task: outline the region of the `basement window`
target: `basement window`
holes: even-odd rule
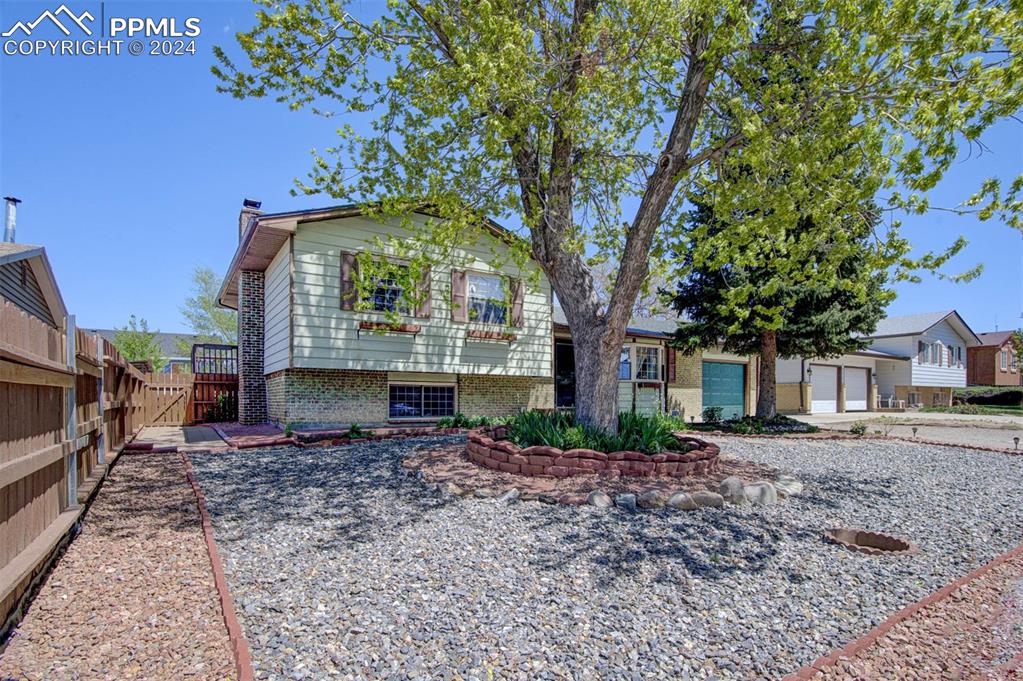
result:
[[[442,385],[389,384],[389,419],[434,419],[446,416],[453,416],[455,412],[455,386]]]

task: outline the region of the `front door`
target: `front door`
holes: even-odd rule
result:
[[[555,346],[555,406],[569,408],[574,407],[575,393],[575,371],[574,348],[571,342],[556,341]]]

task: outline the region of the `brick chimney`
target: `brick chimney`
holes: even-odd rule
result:
[[[241,270],[239,274],[238,289],[238,375],[239,381],[238,414],[239,422],[243,424],[255,424],[267,421],[267,398],[264,371],[264,271]],[[245,199],[239,217],[239,241],[243,237],[251,219],[261,214],[259,201]]]
[[[261,202],[256,200],[245,198],[243,201],[243,206],[240,212],[239,219],[239,242],[244,235],[251,218],[262,214],[261,208]]]

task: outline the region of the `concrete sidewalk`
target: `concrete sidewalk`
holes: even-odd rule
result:
[[[872,421],[884,417],[897,423],[949,426],[966,426],[970,427],[1023,429],[1023,416],[1003,415],[985,415],[955,414],[919,411],[921,412],[856,412],[821,414],[802,414],[792,415],[791,418],[823,428],[846,429],[840,428],[840,424],[851,424],[858,421]]]
[[[952,445],[968,445],[1013,450],[1018,446],[1023,447],[1023,418],[1012,416],[965,415],[924,412],[884,413],[870,412],[855,412],[839,414],[795,415],[791,418],[817,426],[825,430],[847,431],[858,421],[866,424],[868,433],[880,432],[887,435],[943,442]],[[1015,438],[1021,438],[1021,444],[1017,445]]]
[[[151,442],[157,447],[170,446],[176,446],[179,451],[195,451],[229,447],[213,428],[206,426],[146,426],[137,438],[138,441]]]

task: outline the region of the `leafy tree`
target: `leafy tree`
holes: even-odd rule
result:
[[[360,16],[361,2],[276,0],[262,3],[254,29],[237,37],[248,62],[240,67],[218,48],[220,89],[237,97],[272,97],[294,108],[313,107],[318,114],[343,116],[338,144],[314,155],[313,169],[299,190],[377,206],[380,213],[399,215],[425,204],[441,219],[416,224],[415,236],[392,246],[421,262],[448,245],[478,240],[484,215],[518,219],[521,239],[512,241],[514,258],[534,258],[551,283],[565,312],[576,348],[577,414],[581,424],[616,431],[618,360],[628,318],[651,270],[670,265],[671,245],[680,235],[688,190],[717,163],[742,164],[754,179],[785,167],[788,193],[772,193],[760,219],[732,232],[731,246],[715,253],[723,260],[792,223],[798,206],[826,241],[841,245],[842,221],[836,206],[884,188],[890,207],[926,210],[928,192],[954,160],[962,140],[973,144],[991,124],[1016,113],[1023,102],[1021,1],[841,0],[542,0],[534,3],[409,0],[389,3],[380,16]],[[985,183],[972,201],[982,218],[1000,216],[1018,226],[1022,178],[1003,193],[996,179]],[[873,181],[857,186],[840,174],[835,149],[854,149],[874,171]],[[603,260],[616,265],[610,300],[601,301],[590,265]],[[794,102],[789,82],[769,76],[795,64],[813,78]],[[752,193],[738,186],[727,200],[748,209]],[[809,41],[821,58],[800,64],[787,55],[804,52]],[[829,264],[805,279],[831,281],[836,266]],[[359,132],[351,120],[369,120],[369,133]],[[799,30],[772,31],[780,21]]]
[[[235,311],[219,307],[216,299],[223,280],[211,268],[199,266],[194,271],[192,276],[193,288],[193,295],[186,299],[181,311],[190,327],[199,337],[195,342],[208,343],[237,344],[237,315]],[[180,339],[177,342],[179,352],[187,356],[191,351],[191,342]]]
[[[157,331],[150,331],[146,319],[137,319],[135,315],[131,315],[126,326],[117,328],[113,342],[118,351],[129,361],[139,361],[150,360],[153,372],[159,372],[165,365],[167,361],[156,338]]]
[[[692,250],[683,257],[691,268],[686,278],[679,283],[673,299],[675,310],[689,321],[681,323],[674,342],[685,352],[721,345],[726,351],[744,355],[757,354],[760,358],[756,416],[770,419],[776,415],[776,358],[831,357],[863,349],[867,344],[856,336],[873,332],[887,305],[894,299],[894,292],[886,287],[889,273],[876,265],[892,258],[874,236],[876,211],[866,209],[848,214],[844,248],[833,279],[793,280],[782,258],[764,258],[757,265],[708,267],[695,266]],[[729,227],[714,219],[714,208],[701,197],[692,197],[696,207],[690,215],[691,224],[700,226],[703,243],[714,243]],[[815,268],[818,262],[833,259],[834,242],[818,240],[803,267]],[[801,218],[786,234],[786,239],[816,238],[820,233],[811,219]],[[733,290],[749,288],[745,307],[735,307],[729,299]]]

